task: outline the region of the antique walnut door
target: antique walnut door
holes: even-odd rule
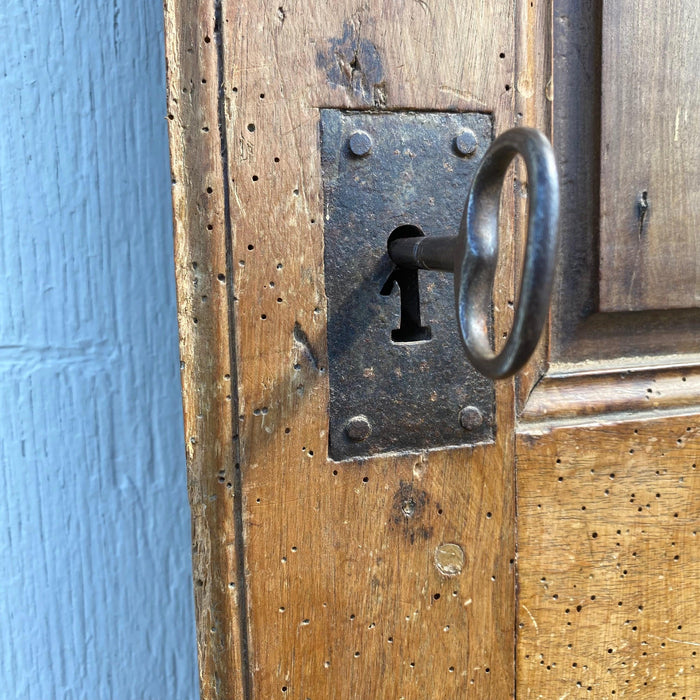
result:
[[[700,600],[699,356],[700,247],[697,234],[699,11],[691,0],[496,1],[372,0],[355,1],[165,0],[168,94],[182,366],[202,698],[335,699],[699,697]],[[365,367],[358,382],[339,383],[328,295],[340,261],[323,256],[337,222],[327,208],[337,192],[321,154],[332,152],[322,119],[368,119],[427,113],[437,120],[486,119],[491,136],[517,125],[535,126],[551,136],[561,172],[561,248],[550,325],[533,359],[516,378],[481,384],[465,369],[464,385],[482,405],[474,425],[455,414],[452,437],[418,448],[425,425],[395,414],[407,443],[351,454],[334,452],[334,401],[360,397],[360,383],[375,380],[375,365]],[[502,191],[500,264],[493,293],[494,336],[498,345],[508,336],[517,298],[528,190],[524,169],[516,165]],[[383,308],[398,324],[399,300],[374,288],[355,297],[357,308]],[[463,153],[436,153],[449,178]],[[365,354],[364,328],[349,323],[344,330]],[[380,395],[365,395],[366,411],[383,412]],[[442,403],[439,385],[426,392],[425,405]],[[445,402],[462,392],[458,374]]]

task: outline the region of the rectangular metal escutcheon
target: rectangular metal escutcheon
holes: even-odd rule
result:
[[[414,451],[493,440],[495,403],[494,384],[475,371],[466,359],[456,325],[452,274],[416,271],[397,279],[386,249],[389,237],[398,227],[413,226],[425,235],[457,235],[472,176],[492,139],[491,116],[477,113],[370,113],[325,109],[321,111],[321,146],[324,192],[325,278],[328,301],[328,337],[330,388],[330,457],[337,460],[388,452]]]

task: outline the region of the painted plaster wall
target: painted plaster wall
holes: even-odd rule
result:
[[[165,113],[162,3],[151,0],[4,0],[0,4],[0,430],[0,699],[178,700],[198,697],[191,575],[189,517],[186,494],[172,254],[170,192]]]

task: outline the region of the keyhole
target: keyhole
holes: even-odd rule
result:
[[[418,270],[405,269],[396,267],[382,287],[380,293],[385,296],[391,296],[394,286],[398,284],[400,295],[400,321],[399,328],[391,330],[391,338],[393,342],[400,343],[428,341],[432,338],[430,326],[422,326],[420,315],[420,299]],[[388,242],[401,238],[424,236],[423,232],[416,226],[405,225],[397,228],[390,235]]]

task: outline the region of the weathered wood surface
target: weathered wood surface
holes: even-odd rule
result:
[[[412,2],[302,6],[231,2],[224,5],[225,80],[232,181],[236,307],[246,559],[249,611],[251,687],[254,697],[368,697],[439,698],[464,695],[507,697],[512,693],[513,548],[508,385],[501,390],[498,422],[504,428],[499,445],[431,454],[424,458],[382,458],[333,465],[327,461],[327,395],[324,298],[322,280],[322,200],[318,138],[318,107],[494,110],[498,130],[512,121],[514,19],[509,8],[468,8]],[[458,577],[444,577],[434,564],[437,547],[456,542],[468,559]],[[497,545],[484,549],[480,544],[488,531]]]
[[[696,79],[700,70],[700,7],[696,0],[672,0],[662,3],[651,0],[603,0],[601,187],[600,305],[602,311],[686,308],[700,305],[700,212],[696,204],[700,167],[700,93]]]
[[[166,6],[172,151],[184,389],[195,550],[195,585],[203,697],[377,698],[511,697],[514,687],[513,383],[500,383],[497,396],[498,443],[436,452],[336,464],[327,460],[327,375],[323,294],[323,214],[318,150],[318,107],[493,111],[496,133],[532,117],[518,115],[514,105],[517,35],[527,36],[528,46],[518,52],[519,62],[546,54],[546,6],[528,9],[530,3],[429,3],[416,1],[319,4],[170,0]],[[507,282],[495,292],[498,338],[509,330],[512,246],[505,244],[502,263]],[[539,74],[519,66],[521,115],[540,114],[530,102],[544,102]],[[465,554],[460,573],[442,574],[435,559],[441,545],[454,544]],[[503,200],[512,211],[512,191]],[[513,227],[506,214],[504,232]]]
[[[516,2],[518,29],[516,33],[517,71],[515,105],[517,122],[537,127],[552,140],[552,112],[554,95],[553,74],[553,45],[552,18],[553,8],[551,0],[536,3],[530,2]],[[497,274],[512,278],[513,299],[517,299],[517,291],[520,280],[527,230],[528,197],[526,169],[521,159],[517,159],[514,170],[515,230],[513,237],[515,244],[514,261],[510,270],[502,267]],[[550,324],[548,323],[543,332],[540,342],[531,359],[518,375],[516,383],[517,411],[521,410],[528,396],[548,366],[550,353]]]
[[[673,183],[677,149],[667,155],[653,149],[652,171],[641,162],[655,143],[654,138],[636,139],[635,133],[646,134],[646,125],[637,132],[618,116],[625,94],[613,95],[605,88],[601,68],[604,35],[609,39],[607,75],[630,83],[628,63],[645,51],[642,40],[621,58],[611,54],[610,42],[616,40],[616,31],[605,26],[599,0],[563,0],[554,6],[553,38],[555,99],[553,106],[553,141],[561,175],[560,268],[552,304],[551,358],[554,363],[579,364],[582,371],[589,372],[592,368],[635,367],[664,362],[667,366],[697,362],[697,330],[700,319],[700,308],[675,308],[677,291],[689,288],[676,273],[695,263],[692,239],[680,253],[677,247],[684,248],[676,232],[653,225],[654,236],[642,237],[641,245],[654,245],[654,254],[669,241],[669,247],[661,252],[665,269],[661,280],[643,279],[644,293],[659,294],[658,310],[649,310],[643,302],[639,311],[616,311],[601,304],[601,254],[610,264],[602,273],[613,285],[630,279],[635,252],[625,259],[622,250],[630,241],[639,242],[638,236],[608,228],[609,238],[600,240],[601,197],[607,197],[606,212],[635,213],[627,190],[601,183],[601,149],[609,149],[608,170],[613,157],[620,160],[620,174],[632,179],[661,174],[667,167],[665,187],[686,188],[691,181]],[[646,120],[659,86],[650,78],[635,99],[642,99],[632,118]],[[653,36],[663,32],[665,7],[657,6],[654,17],[648,15]],[[657,200],[653,216],[650,201],[648,224],[668,208],[665,203]],[[601,140],[601,113],[611,114],[607,128],[611,137]],[[677,73],[694,70],[692,62],[675,61]],[[624,13],[625,3],[620,11],[625,22],[638,11]],[[663,50],[658,50],[658,60],[673,60]],[[606,12],[617,12],[620,6],[609,2]],[[686,191],[685,208],[694,198]],[[614,263],[610,261],[610,255],[618,256]]]
[[[236,518],[241,496],[235,443],[237,423],[235,376],[231,352],[232,330],[227,282],[231,273],[227,242],[225,167],[219,123],[219,67],[214,3],[197,0],[167,1],[165,5],[168,111],[171,156],[175,254],[185,434],[190,505],[192,513],[193,571],[201,693],[203,698],[244,698],[245,677],[241,670],[245,665],[245,588],[241,584],[241,531]]]
[[[638,698],[700,697],[700,673],[698,669],[700,600],[700,474],[700,415],[673,417],[523,432],[517,439],[518,473],[518,641],[517,660],[518,698],[634,697]]]
[[[679,366],[639,369],[612,369],[577,373],[551,372],[542,379],[530,396],[520,418],[524,422],[535,422],[578,419],[596,421],[634,412],[642,415],[651,411],[688,411],[700,405],[700,366]]]
[[[339,2],[331,7],[206,0],[169,0],[166,11],[180,321],[193,531],[202,698],[505,698],[514,694],[515,590],[514,586],[513,383],[497,385],[497,442],[472,448],[335,463],[327,460],[327,368],[322,260],[323,216],[318,139],[318,108],[492,110],[498,132],[517,122],[549,127],[551,5],[544,3],[433,5],[427,2]],[[547,363],[547,342],[521,379],[517,395],[525,419],[518,442],[520,608],[517,664],[519,697],[564,697],[615,695],[697,694],[693,632],[700,599],[695,524],[699,514],[695,456],[700,452],[697,417],[657,417],[654,411],[689,412],[697,405],[697,370],[649,367],[616,377],[611,367],[622,357],[675,353],[691,351],[695,315],[684,311],[683,344],[673,342],[666,318],[662,341],[644,341],[647,321],[630,315],[602,315],[576,330],[590,310],[581,308],[556,353],[570,364],[597,357],[585,376],[551,376],[531,391]],[[508,333],[514,295],[511,272],[521,253],[506,244],[495,299],[498,342]],[[526,187],[516,170],[513,190],[504,196],[507,234],[520,224]],[[621,411],[649,409],[646,420],[618,422]],[[543,427],[552,417],[578,426]],[[585,123],[581,130],[595,139],[597,125]],[[645,288],[653,289],[652,274],[644,272]],[[563,33],[566,16],[556,16]]]

